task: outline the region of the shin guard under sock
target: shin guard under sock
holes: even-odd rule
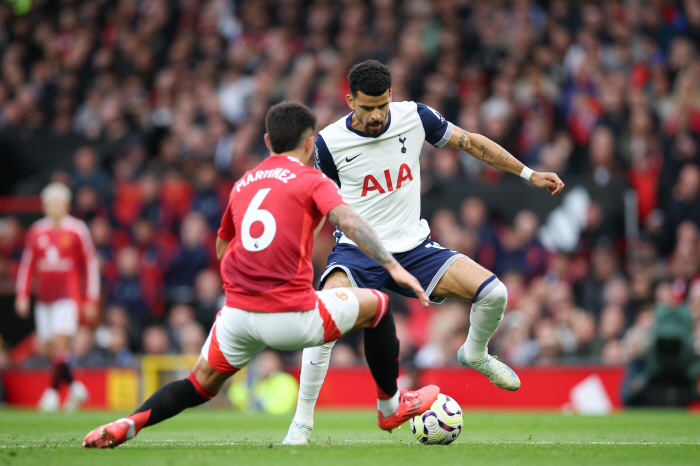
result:
[[[480,286],[474,298],[470,318],[470,326],[467,340],[463,346],[466,359],[473,362],[487,357],[487,346],[490,339],[497,329],[503,318],[508,296],[506,287],[494,274]]]
[[[314,424],[313,418],[315,405],[318,398],[321,387],[327,373],[332,349],[335,344],[335,340],[316,347],[312,347],[304,349],[302,355],[302,364],[300,376],[300,385],[297,404],[294,421],[312,428]]]
[[[382,319],[378,322],[374,328],[368,328],[364,330],[364,347],[366,359],[371,372],[377,386],[377,394],[379,399],[390,399],[397,393],[397,381],[399,373],[399,341],[396,335],[395,323],[391,312],[386,312]]]

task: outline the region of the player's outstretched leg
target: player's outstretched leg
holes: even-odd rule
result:
[[[472,310],[470,314],[470,327],[468,337],[465,343],[458,351],[458,359],[461,365],[475,369],[486,375],[493,384],[500,388],[510,391],[517,391],[520,387],[521,383],[518,377],[512,369],[487,353],[487,343],[497,329],[503,317],[508,298],[506,286],[494,275],[492,276],[481,284],[473,300]]]
[[[328,369],[332,347],[336,345],[334,341],[315,347],[303,349],[299,392],[296,412],[288,433],[282,443],[286,445],[300,445],[309,444],[308,439],[312,431],[314,422],[313,417],[316,402]]]
[[[202,361],[201,357],[194,371],[187,378],[166,384],[158,390],[140,407],[131,415],[99,427],[87,434],[83,441],[83,448],[113,448],[135,437],[142,428],[153,425],[178,414],[185,409],[203,404],[215,396],[218,392],[208,390],[199,383],[195,374]],[[217,381],[215,385],[221,386]]]
[[[399,341],[396,335],[396,329],[392,313],[388,309],[389,299],[387,295],[374,290],[369,290],[377,296],[379,302],[375,320],[364,331],[364,347],[366,360],[376,384],[378,403],[377,415],[379,428],[390,432],[411,418],[428,410],[439,394],[439,388],[433,384],[416,391],[404,390],[398,390],[397,383],[399,372]]]

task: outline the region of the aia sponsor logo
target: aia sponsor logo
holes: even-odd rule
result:
[[[403,183],[414,180],[413,179],[411,171],[408,165],[404,163],[399,167],[398,174],[394,189],[394,184],[392,180],[391,172],[388,169],[384,171],[384,178],[386,189],[384,187],[373,175],[367,175],[364,179],[361,197],[365,197],[369,192],[377,190],[380,194],[384,194],[387,192],[391,192],[395,189],[399,189]]]

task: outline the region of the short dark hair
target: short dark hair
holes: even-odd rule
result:
[[[352,67],[348,75],[350,90],[353,97],[357,97],[357,92],[360,91],[366,95],[371,96],[379,96],[385,93],[391,86],[392,79],[391,74],[387,66],[376,60],[371,59],[357,64]]]
[[[304,134],[308,130],[315,131],[316,117],[312,111],[305,105],[295,102],[281,102],[271,107],[267,113],[265,121],[266,131],[269,137],[271,149],[274,153],[283,153],[293,150],[298,147]]]

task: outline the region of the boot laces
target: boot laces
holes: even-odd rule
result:
[[[403,393],[402,393],[401,397],[403,402],[405,402],[409,403],[419,398],[419,394],[418,391],[407,391]]]

